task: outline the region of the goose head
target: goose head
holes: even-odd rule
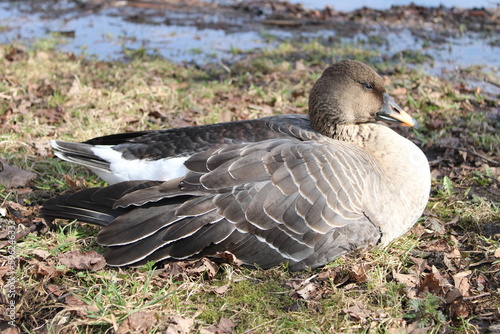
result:
[[[328,66],[312,88],[309,100],[309,115],[312,127],[317,131],[327,136],[335,138],[339,127],[382,121],[413,127],[417,125],[416,121],[410,116],[390,97],[385,88],[383,80],[372,68],[360,62],[353,60],[345,60]]]

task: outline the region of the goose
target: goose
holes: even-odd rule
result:
[[[226,252],[233,254],[243,265],[265,269],[286,263],[290,270],[301,270],[320,267],[353,250],[387,245],[410,229],[422,214],[428,200],[430,188],[430,171],[426,156],[414,143],[398,134],[384,123],[392,123],[411,127],[417,124],[388,94],[381,77],[368,65],[353,60],[343,60],[327,67],[312,88],[309,99],[309,115],[279,115],[256,119],[198,126],[119,134],[95,138],[82,143],[51,141],[55,154],[61,159],[86,166],[110,184],[106,187],[85,189],[70,195],[61,195],[47,201],[40,212],[46,220],[63,219],[80,221],[102,226],[97,236],[97,243],[108,247],[105,257],[109,266],[139,266],[151,261],[173,261],[208,257],[218,260]]]

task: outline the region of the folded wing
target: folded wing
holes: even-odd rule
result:
[[[98,234],[98,243],[111,247],[106,257],[110,265],[138,265],[151,260],[194,258],[204,256],[217,256],[218,252],[229,251],[246,264],[266,268],[288,261],[292,270],[320,266],[353,249],[374,244],[380,239],[380,231],[364,213],[363,192],[378,186],[377,167],[368,154],[354,145],[326,139],[329,145],[324,145],[319,141],[302,141],[295,139],[275,139],[252,143],[235,144],[194,154],[184,163],[189,172],[183,177],[166,182],[127,181],[100,189],[91,189],[69,196],[61,196],[47,203],[41,213],[46,217],[62,217],[56,211],[65,211],[64,218],[72,218],[106,226]]]

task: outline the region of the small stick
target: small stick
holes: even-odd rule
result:
[[[466,152],[476,156],[486,161],[495,165],[500,166],[500,162],[490,159],[480,154],[470,150],[464,148],[448,146],[439,146],[443,148],[454,149]]]

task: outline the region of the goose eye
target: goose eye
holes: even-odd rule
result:
[[[364,83],[362,84],[367,90],[371,90],[373,89],[373,85],[369,83]]]

